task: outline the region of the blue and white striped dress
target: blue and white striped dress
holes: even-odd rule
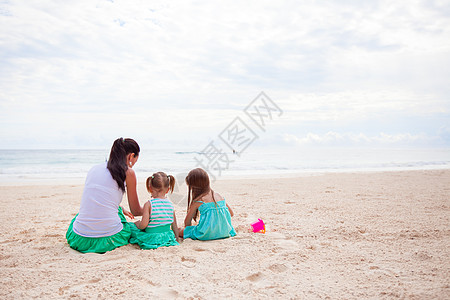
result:
[[[173,219],[174,207],[170,200],[166,199],[155,198],[149,200],[151,207],[151,213],[149,223],[147,227],[156,227],[171,224],[173,223]]]
[[[145,230],[138,229],[135,224],[130,222],[131,236],[130,243],[139,245],[141,249],[154,249],[165,246],[174,246],[179,244],[176,240],[176,238],[171,226],[174,220],[173,213],[174,215],[174,207],[170,200],[166,199],[157,198],[149,200],[151,207],[151,213],[149,223]]]

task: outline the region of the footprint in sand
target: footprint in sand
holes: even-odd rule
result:
[[[220,253],[218,254],[222,253],[226,253],[228,251],[224,248],[216,248],[218,249],[213,249],[212,252],[215,253]]]
[[[44,236],[44,237],[51,238],[57,237],[61,237],[61,234],[47,234],[45,235]]]
[[[208,250],[203,248],[198,247],[196,248],[195,248],[192,250],[199,252],[203,252]]]
[[[90,280],[89,279],[88,283],[98,283],[101,279],[98,278],[94,278]]]
[[[157,287],[161,286],[162,285],[153,282],[149,280],[148,279],[147,283],[152,286]]]
[[[0,241],[0,244],[12,243],[17,242],[20,240],[15,238],[13,239],[12,239]]]
[[[281,273],[287,271],[288,267],[286,265],[282,264],[274,264],[270,266],[269,267],[269,268],[272,272],[277,273]]]
[[[29,234],[33,234],[37,231],[36,230],[35,228],[32,228],[28,229],[20,231],[21,236],[22,235]]]
[[[101,281],[101,279],[99,278],[93,278],[86,282],[82,282],[71,285],[72,286],[67,285],[59,288],[58,293],[60,296],[64,295],[71,289],[91,284],[95,284]],[[72,294],[69,298],[73,298]],[[78,298],[77,296],[76,298]]]
[[[250,231],[250,226],[246,225],[239,225],[235,226],[235,229],[237,233],[249,233]]]
[[[7,259],[11,257],[11,255],[6,255],[0,254],[0,260],[2,260]]]
[[[281,248],[288,250],[296,249],[298,247],[298,243],[293,240],[289,239],[284,235],[280,233],[274,232],[270,232],[265,234],[272,239],[276,244],[278,246]]]
[[[287,205],[292,204],[296,204],[296,202],[287,200],[287,201],[284,202],[284,204],[289,204]]]
[[[179,296],[179,293],[175,290],[170,288],[162,287],[157,289],[156,288],[156,293],[160,296],[157,298],[171,299],[175,298]]]
[[[181,259],[182,265],[188,268],[192,268],[196,266],[196,260],[193,258],[189,258],[182,256]]]
[[[45,246],[41,246],[37,247],[33,247],[34,249],[42,251],[45,250],[51,249],[51,247]]]
[[[65,291],[69,289],[71,287],[69,286],[62,286],[64,287],[60,287],[58,291],[59,296],[60,295],[64,295]]]
[[[253,274],[246,277],[247,280],[252,282],[256,282],[262,279],[263,278],[263,274],[260,272]]]

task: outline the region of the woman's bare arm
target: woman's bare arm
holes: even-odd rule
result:
[[[126,185],[128,201],[131,212],[134,216],[142,216],[143,212],[143,210],[139,202],[137,192],[137,181],[135,173],[133,169],[129,168],[126,173]]]

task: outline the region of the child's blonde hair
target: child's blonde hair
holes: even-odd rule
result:
[[[174,189],[175,184],[175,180],[174,176],[170,175],[165,174],[167,173],[161,172],[156,172],[151,176],[147,178],[146,183],[146,187],[148,192],[150,193],[150,186],[155,191],[159,192],[163,191],[168,188],[169,188],[170,193],[172,193]]]

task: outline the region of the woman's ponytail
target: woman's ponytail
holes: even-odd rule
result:
[[[119,138],[114,141],[112,146],[108,162],[107,167],[110,172],[112,177],[117,183],[120,189],[125,193],[125,186],[126,172],[128,169],[127,162],[127,158],[126,158],[129,153],[133,153],[138,157],[140,150],[139,145],[132,139],[128,139]]]

